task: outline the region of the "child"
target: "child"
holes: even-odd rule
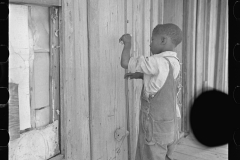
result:
[[[178,138],[177,123],[176,100],[177,77],[178,77],[180,70],[180,65],[177,57],[177,53],[172,51],[182,40],[182,32],[180,28],[173,24],[169,23],[167,24],[160,24],[155,27],[152,34],[152,39],[150,47],[153,56],[146,57],[142,56],[136,58],[134,57],[130,57],[131,41],[131,36],[128,34],[123,35],[120,39],[124,44],[121,59],[121,66],[129,71],[125,76],[125,78],[136,79],[143,78],[143,88],[141,98],[141,108],[139,120],[139,132],[136,156],[136,160],[172,160],[171,157],[174,150]]]

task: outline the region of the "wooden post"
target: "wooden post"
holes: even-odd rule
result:
[[[53,8],[50,8],[50,51],[50,65],[51,63],[50,70],[51,74],[50,79],[50,94],[51,108],[50,113],[51,118],[50,121],[52,122],[56,120],[59,120],[60,108],[60,75],[59,69],[60,59],[60,46],[61,48],[59,41],[59,9],[55,7],[51,7]]]

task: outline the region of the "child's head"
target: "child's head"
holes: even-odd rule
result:
[[[150,46],[153,54],[157,54],[166,51],[172,51],[182,40],[182,32],[180,28],[176,25],[171,23],[166,23],[168,24],[158,24],[153,30],[152,37],[152,41]]]

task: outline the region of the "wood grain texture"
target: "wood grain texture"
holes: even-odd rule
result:
[[[143,4],[144,8],[143,13],[144,17],[143,24],[144,30],[143,28],[144,34],[143,47],[144,55],[146,56],[150,56],[150,50],[151,34],[151,11],[150,13],[151,9],[151,4],[150,2],[152,1],[144,1]]]
[[[194,81],[195,73],[195,54],[196,46],[195,48],[196,38],[196,21],[197,1],[195,0],[184,0],[183,3],[183,36],[184,34],[183,38],[183,52],[182,56],[183,60],[183,90],[183,106],[182,111],[183,115],[182,116],[183,120],[182,127],[185,132],[189,132],[189,125],[188,121],[189,119],[188,114],[189,116],[189,110],[193,102],[194,98],[194,93],[195,79]]]
[[[139,120],[140,102],[140,98],[142,86],[142,80],[130,80],[132,84],[131,88],[129,88],[130,92],[131,99],[130,100],[130,107],[131,113],[130,117],[131,127],[130,133],[131,139],[131,160],[135,159],[136,148],[137,144],[139,125]],[[143,48],[144,35],[144,31],[143,29],[144,27],[143,20],[144,14],[143,16],[144,5],[144,1],[142,0],[133,0],[132,6],[133,14],[132,13],[133,20],[132,29],[133,37],[132,56],[136,57],[141,55],[145,55]]]
[[[226,55],[228,50],[226,50],[226,46],[228,42],[227,38],[227,33],[225,29],[226,28],[227,20],[227,16],[228,16],[226,11],[227,11],[228,4],[226,0],[225,1],[221,0],[221,2],[219,6],[218,5],[218,9],[219,15],[218,13],[219,19],[219,21],[217,25],[217,38],[219,42],[218,42],[216,54],[216,59],[217,71],[215,72],[216,76],[215,75],[216,79],[215,78],[216,87],[217,89],[223,92],[225,91],[224,86],[225,74],[224,74],[227,69],[225,66],[226,60]]]
[[[159,17],[158,19],[159,15],[159,9],[160,11],[159,4],[159,0],[151,0],[151,14],[150,12],[151,16],[151,21],[150,25],[151,33],[152,31],[155,27],[158,23],[159,25]]]
[[[63,47],[61,50],[61,93],[62,105],[61,109],[62,123],[61,135],[63,135],[61,142],[62,142],[61,151],[64,155],[66,159],[77,159],[90,160],[91,156],[90,155],[90,141],[89,118],[89,101],[88,78],[88,41],[87,4],[87,0],[78,0],[74,1],[70,0],[64,0],[60,16],[61,16],[61,30],[63,34],[61,36],[61,43]]]
[[[158,22],[159,24],[163,24],[164,16],[164,10],[165,12],[164,7],[165,0],[158,0],[159,3],[158,8],[159,6],[158,12],[159,10],[158,15]]]
[[[217,26],[217,14],[218,2],[220,2],[216,0],[212,0],[210,6],[210,19],[209,24],[210,22],[209,35],[209,47],[208,54],[209,52],[208,63],[208,87],[214,88],[214,81],[215,63],[216,46],[216,42]]]
[[[10,141],[14,140],[15,139],[20,137],[20,130],[19,113],[19,106],[18,89],[18,84],[13,83],[9,83],[9,100],[8,104],[9,108],[9,129]]]
[[[100,159],[127,159],[128,154],[127,143],[127,138],[124,138],[119,142],[114,139],[114,131],[119,128],[126,130],[127,128],[126,107],[125,90],[124,69],[121,68],[120,63],[120,59],[122,47],[118,41],[121,35],[123,35],[125,31],[125,14],[124,1],[120,0],[110,1],[95,1],[91,0],[89,3],[89,39],[90,43],[89,46],[90,70],[91,106],[91,142],[92,158],[93,160]]]
[[[34,63],[34,30],[34,25],[32,25],[31,16],[31,14],[28,14],[28,20],[29,38],[29,51],[30,55],[29,62],[29,78],[30,94],[30,98],[31,118],[31,128],[36,128],[36,122],[35,105],[35,86]],[[29,6],[28,11],[29,12],[31,13],[31,9]]]
[[[205,1],[198,1],[197,7],[197,23],[196,40],[196,58],[195,62],[196,64],[196,68],[195,73],[196,71],[195,78],[196,83],[195,88],[195,92],[197,96],[202,92],[203,86],[203,73],[204,75],[203,69],[204,65],[203,62],[204,44],[204,31],[205,31],[204,27],[204,23],[205,5]]]
[[[224,80],[223,85],[224,83],[224,89],[225,93],[229,94],[228,93],[228,85],[229,87],[228,82],[228,54],[226,54],[225,67],[225,73],[224,71],[225,75]],[[228,29],[229,19],[228,21],[228,16],[226,16],[225,30],[226,36],[225,38],[227,42],[229,40]],[[226,43],[225,50],[226,53],[229,49],[228,46],[228,43]],[[226,15],[229,15],[228,11],[228,7],[227,6],[225,13],[226,11]]]
[[[209,55],[208,51],[209,47],[209,32],[210,34],[209,30],[210,24],[209,22],[210,16],[209,17],[210,11],[210,1],[206,1],[206,3],[204,5],[204,23],[205,21],[204,26],[204,31],[203,35],[204,39],[203,48],[203,91],[207,90],[208,88],[208,80],[207,82],[208,76],[208,71],[207,73],[208,67],[208,59]]]
[[[133,81],[131,81],[127,80],[128,86],[127,84],[128,96],[128,129],[129,133],[128,140],[128,160],[134,159],[135,154],[136,150],[135,151],[136,141],[136,135],[134,114],[133,99],[134,98],[133,91],[134,85]],[[132,0],[126,0],[127,4],[127,14],[126,16],[128,21],[127,26],[127,33],[129,33],[132,35],[134,30],[133,27],[134,20],[133,15],[133,9],[134,1]],[[132,56],[134,55],[133,51],[134,41],[134,36],[132,36],[132,42],[132,47],[130,55]]]
[[[189,134],[186,138],[182,138],[176,147],[173,157],[179,160],[216,160],[220,159],[223,160],[227,160],[228,158],[228,145],[221,146],[217,147],[209,148],[202,145],[196,140],[192,134]]]
[[[55,7],[51,7],[49,13],[50,11],[50,18],[51,16],[50,23],[50,44],[51,48],[50,53],[50,79],[49,77],[50,85],[50,104],[51,108],[50,113],[50,121],[52,122],[56,120],[59,120],[60,102],[60,47],[59,34],[60,36],[59,27],[59,9]]]
[[[184,65],[184,90],[184,103],[187,107],[184,108],[184,116],[188,115],[187,110],[197,96],[202,93],[202,89],[204,86],[206,90],[214,88],[223,91],[225,85],[225,91],[228,82],[224,80],[228,75],[228,68],[226,59],[227,55],[226,47],[228,47],[227,40],[228,36],[226,32],[228,29],[226,25],[227,17],[226,15],[227,11],[227,1],[219,1],[213,0],[211,1],[184,1],[184,35],[187,35],[184,39],[184,43],[183,51],[186,51],[186,56],[183,55]],[[187,119],[185,117],[185,130],[189,130]]]

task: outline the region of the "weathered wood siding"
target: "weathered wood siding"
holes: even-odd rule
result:
[[[132,33],[132,45],[131,56],[137,56],[141,55],[149,56],[150,52],[151,30],[159,23],[176,23],[184,32],[184,41],[175,50],[178,54],[181,64],[182,62],[184,92],[183,96],[184,102],[181,108],[183,112],[184,122],[184,130],[188,131],[187,115],[189,107],[194,98],[204,86],[214,87],[222,90],[227,91],[227,63],[223,60],[227,58],[227,39],[221,37],[227,37],[227,2],[224,0],[219,1],[215,0],[115,0],[108,1],[103,0],[62,0],[62,6],[60,9],[60,63],[60,89],[61,99],[60,122],[61,126],[60,130],[61,140],[60,144],[62,157],[67,160],[79,159],[84,160],[106,160],[115,159],[122,160],[129,159],[134,160],[136,148],[138,132],[138,120],[140,105],[140,95],[142,87],[142,80],[124,80],[124,75],[125,71],[120,67],[120,59],[123,46],[118,41],[121,36],[125,33]],[[18,60],[24,66],[25,64],[19,55],[15,53],[14,49],[18,47],[20,51],[23,46],[10,46],[11,53],[10,58]],[[57,128],[50,129],[47,133],[53,133],[54,141],[48,141],[54,144],[57,136]],[[26,118],[20,116],[20,120],[28,118],[29,122],[22,128],[27,128],[31,126],[30,121],[29,111],[27,109]],[[29,132],[20,136],[35,136],[44,130]],[[15,66],[12,63],[11,69],[15,72],[22,71],[20,66]],[[31,52],[25,55],[29,59],[29,66],[32,66]],[[26,143],[25,137],[23,141],[19,139],[13,142],[17,144]],[[23,5],[21,13],[27,15],[27,7]],[[15,18],[17,22],[27,26],[27,19],[21,22]],[[21,80],[16,77],[9,79],[15,83]],[[35,145],[41,145],[43,139],[32,143]],[[39,152],[37,154],[47,157],[51,155]],[[119,137],[116,139],[115,132],[118,128]],[[28,154],[31,149],[27,148],[23,154]],[[15,153],[21,155],[20,150],[16,150]],[[27,86],[33,82],[26,81]],[[17,31],[15,33],[21,35],[22,32]],[[20,107],[20,112],[26,111]],[[28,52],[30,46],[26,45]],[[25,29],[23,33],[29,33]],[[12,37],[17,41],[20,39]],[[127,131],[129,131],[129,135],[127,138]],[[179,97],[181,103],[182,96]],[[21,51],[25,52],[24,47]],[[16,155],[11,154],[12,158]],[[46,129],[50,127],[53,125],[49,125]],[[29,91],[29,87],[25,89]]]
[[[61,47],[61,58],[60,56],[61,74],[60,80],[61,87],[60,91],[61,95],[61,103],[62,107],[61,114],[61,145],[61,150],[63,155],[65,159],[70,160],[80,159],[81,160],[90,160],[90,134],[89,125],[90,121],[89,116],[89,93],[88,86],[89,88],[88,59],[89,54],[88,51],[88,39],[87,16],[87,0],[64,0],[62,4],[62,10],[60,11],[61,15],[60,14],[61,19],[60,24],[63,28],[60,28],[60,32],[61,44],[64,47]]]
[[[96,1],[92,0],[88,1],[83,0],[73,1],[64,0],[63,3],[63,34],[62,38],[64,47],[62,51],[61,64],[62,72],[62,105],[64,106],[62,112],[67,113],[62,115],[63,128],[62,131],[63,138],[66,142],[65,151],[65,159],[72,159],[76,158],[97,160],[98,159],[134,159],[136,149],[138,130],[138,119],[140,104],[139,100],[142,87],[142,80],[125,81],[123,77],[125,72],[120,65],[120,59],[123,46],[119,43],[119,39],[124,33],[128,33],[132,34],[132,45],[131,56],[137,56],[141,55],[150,56],[150,45],[152,29],[159,23],[173,22],[182,28],[182,11],[183,1],[174,0],[170,1],[165,0],[151,0],[147,1],[141,0],[132,0]],[[120,140],[115,139],[114,134],[117,129],[121,130]],[[180,61],[181,59],[181,45],[176,50],[179,54]],[[130,135],[126,137],[126,131],[130,131]]]
[[[224,0],[203,0],[199,1],[195,0],[184,0],[184,4],[183,6],[184,10],[183,23],[184,32],[183,51],[183,84],[184,88],[183,101],[183,113],[185,122],[183,123],[185,131],[189,131],[188,116],[189,110],[195,98],[204,91],[210,89],[214,88],[223,92],[228,93],[228,53],[227,55],[228,47],[228,30],[227,26],[228,22],[228,1]]]
[[[171,0],[173,1],[155,0],[146,1],[142,0],[130,0],[122,1],[116,0],[111,2],[105,1],[90,1],[88,6],[89,12],[88,24],[89,32],[89,39],[90,81],[91,79],[90,88],[91,136],[92,159],[104,159],[108,158],[127,159],[127,148],[130,159],[134,159],[135,155],[138,131],[138,119],[140,104],[140,97],[142,86],[142,80],[137,80],[125,81],[123,78],[125,72],[120,66],[120,57],[123,46],[118,43],[118,40],[122,34],[127,33],[132,34],[132,45],[131,56],[137,56],[141,55],[150,56],[150,43],[152,30],[158,23],[176,23],[182,30],[183,1]],[[118,128],[130,131],[129,138],[122,139],[121,143],[114,140],[114,131]],[[179,54],[180,61],[182,49],[180,45],[176,50]],[[121,144],[121,153],[116,152]]]
[[[124,1],[120,0],[108,1],[101,1],[89,0],[88,11],[89,45],[89,58],[90,64],[89,68],[90,72],[90,97],[91,133],[91,144],[92,160],[96,160],[115,159],[119,160],[123,159],[127,159],[128,146],[127,145],[127,137],[124,136],[120,141],[115,140],[114,133],[117,129],[121,129],[126,132],[127,126],[126,104],[124,82],[124,71],[120,65],[121,50],[122,48],[118,41],[120,37],[124,32],[124,25],[125,21],[124,16],[125,12]]]

